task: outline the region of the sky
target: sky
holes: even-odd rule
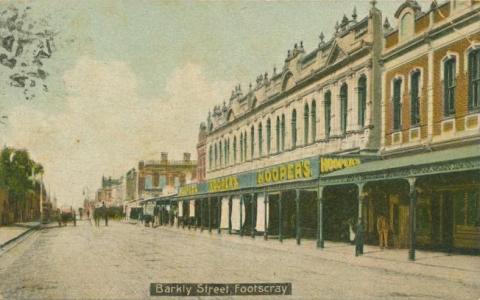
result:
[[[232,89],[239,83],[245,89],[259,74],[272,73],[273,67],[281,68],[287,52],[296,43],[303,42],[308,53],[317,46],[322,31],[328,40],[334,32],[334,24],[346,14],[349,19],[355,5],[359,20],[367,15],[370,5],[368,0],[346,1],[341,0],[299,1],[161,1],[60,0],[10,1],[0,0],[0,9],[13,5],[19,7],[31,6],[31,18],[45,19],[56,33],[54,53],[46,64],[48,92],[41,93],[33,100],[25,100],[18,89],[11,87],[5,80],[0,82],[0,114],[9,116],[5,124],[0,126],[0,142],[6,146],[28,149],[34,160],[43,164],[45,171],[44,179],[52,194],[57,195],[59,205],[82,206],[84,189],[88,188],[91,195],[100,186],[102,175],[116,177],[122,176],[130,169],[138,166],[139,159],[160,159],[160,152],[169,152],[169,159],[181,159],[183,152],[191,152],[195,158],[199,124],[208,116],[208,111],[228,98]],[[392,15],[403,1],[378,0],[377,6],[393,25],[397,23]],[[425,10],[430,2],[420,2]]]

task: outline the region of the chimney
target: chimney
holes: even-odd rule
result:
[[[161,152],[161,161],[164,162],[168,161],[168,153],[166,152]]]
[[[191,158],[191,154],[186,152],[184,154],[183,152],[183,157],[185,162],[189,162]]]

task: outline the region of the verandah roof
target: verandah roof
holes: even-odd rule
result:
[[[320,176],[320,185],[332,185],[358,183],[369,181],[392,179],[397,179],[411,177],[472,170],[480,170],[480,145],[475,144],[458,148],[434,151],[401,157],[378,160],[364,163],[357,166],[336,171],[326,175]]]

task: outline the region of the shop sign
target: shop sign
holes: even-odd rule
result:
[[[300,180],[303,179],[311,179],[313,175],[311,161],[307,159],[299,161],[281,164],[273,167],[258,171],[257,170],[256,177],[256,184],[261,185],[270,184],[279,182]]]
[[[227,191],[236,190],[240,188],[239,180],[238,180],[237,176],[228,176],[226,177],[213,179],[208,181],[208,192],[220,192]]]
[[[199,193],[197,184],[190,184],[192,185],[187,185],[179,187],[179,193],[178,191],[179,196],[186,196],[195,195]]]
[[[321,157],[320,160],[320,173],[323,174],[331,172],[342,169],[347,168],[353,167],[361,164],[361,160],[359,158],[345,157],[347,158],[329,157]]]

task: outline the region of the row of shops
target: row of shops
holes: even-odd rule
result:
[[[279,239],[294,238],[299,245],[302,239],[316,239],[318,248],[323,248],[325,240],[348,242],[352,240],[352,236],[357,236],[357,244],[379,244],[378,219],[383,216],[388,223],[387,243],[389,247],[408,249],[408,258],[414,261],[416,248],[446,251],[480,251],[480,150],[478,144],[458,148],[428,152],[402,157],[384,159],[378,156],[355,155],[329,156],[317,156],[247,172],[213,179],[203,182],[180,186],[178,194],[142,201],[143,213],[150,216],[158,224],[174,224],[183,228],[198,228],[251,236],[262,236],[266,239]]]

